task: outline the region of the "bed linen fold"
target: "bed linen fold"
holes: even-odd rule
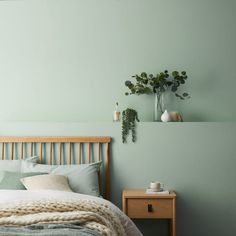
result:
[[[100,236],[102,235],[93,230],[91,230],[81,226],[73,224],[35,224],[37,225],[33,225],[21,227],[0,227],[0,236],[52,236]]]
[[[100,203],[90,200],[78,199],[76,200],[45,200],[35,201],[16,203],[6,205],[4,204],[0,204],[0,226],[27,226],[35,224],[63,224],[78,223],[86,228],[93,230],[104,236],[108,236],[112,235],[116,236],[125,236],[126,234],[124,229],[119,219],[106,203]]]

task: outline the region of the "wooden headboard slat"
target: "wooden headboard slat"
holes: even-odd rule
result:
[[[4,160],[4,149],[5,147],[4,142],[2,142],[2,160]]]
[[[81,164],[81,143],[77,144],[79,145],[78,148],[78,163]]]
[[[62,163],[62,143],[60,143],[60,147],[59,151],[60,155],[59,153],[60,157],[60,166]],[[79,162],[79,164],[80,164],[80,163]]]
[[[49,162],[51,166],[52,164],[52,156],[53,152],[52,154],[53,143],[50,143],[50,161]]]
[[[42,148],[42,143],[40,143],[40,164],[42,161],[42,150],[43,146]]]
[[[106,164],[105,168],[106,176],[110,176],[110,162],[109,164],[110,160],[109,162],[110,157],[109,150],[109,143],[106,143]],[[105,190],[106,188],[105,197],[106,199],[110,199],[110,178],[108,178],[110,177],[106,178],[106,183]]]
[[[31,143],[30,148],[30,155],[33,156],[33,143]]]
[[[20,155],[20,159],[23,159],[24,151],[24,142],[21,142],[21,148]]]
[[[11,159],[14,160],[14,143],[12,143],[12,152]],[[32,154],[31,156],[33,156]]]
[[[71,164],[71,143],[70,141],[68,148],[68,163]]]

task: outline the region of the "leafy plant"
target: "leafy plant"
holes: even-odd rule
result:
[[[126,92],[125,94],[128,95],[135,94],[139,95],[143,94],[160,93],[164,92],[168,89],[170,89],[174,94],[175,92],[175,96],[183,100],[187,98],[191,98],[189,94],[185,92],[181,94],[177,93],[178,88],[183,84],[185,84],[186,81],[188,77],[186,72],[184,71],[180,72],[176,71],[173,71],[170,77],[168,70],[164,70],[166,71],[160,73],[155,76],[153,74],[149,74],[149,76],[146,72],[142,72],[141,75],[137,75],[131,76],[136,79],[136,80],[135,84],[128,80],[124,84],[130,89],[130,93]]]
[[[136,121],[139,122],[138,114],[136,110],[129,108],[128,108],[122,112],[122,142],[125,143],[127,142],[127,137],[131,130],[132,136],[132,142],[135,142],[136,140]]]

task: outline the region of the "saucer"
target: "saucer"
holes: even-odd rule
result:
[[[164,190],[160,189],[155,188],[157,189],[151,188],[147,188],[147,191],[154,192],[158,192],[162,191]]]

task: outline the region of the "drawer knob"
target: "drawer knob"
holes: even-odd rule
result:
[[[153,212],[153,209],[152,204],[148,204],[148,212]]]

